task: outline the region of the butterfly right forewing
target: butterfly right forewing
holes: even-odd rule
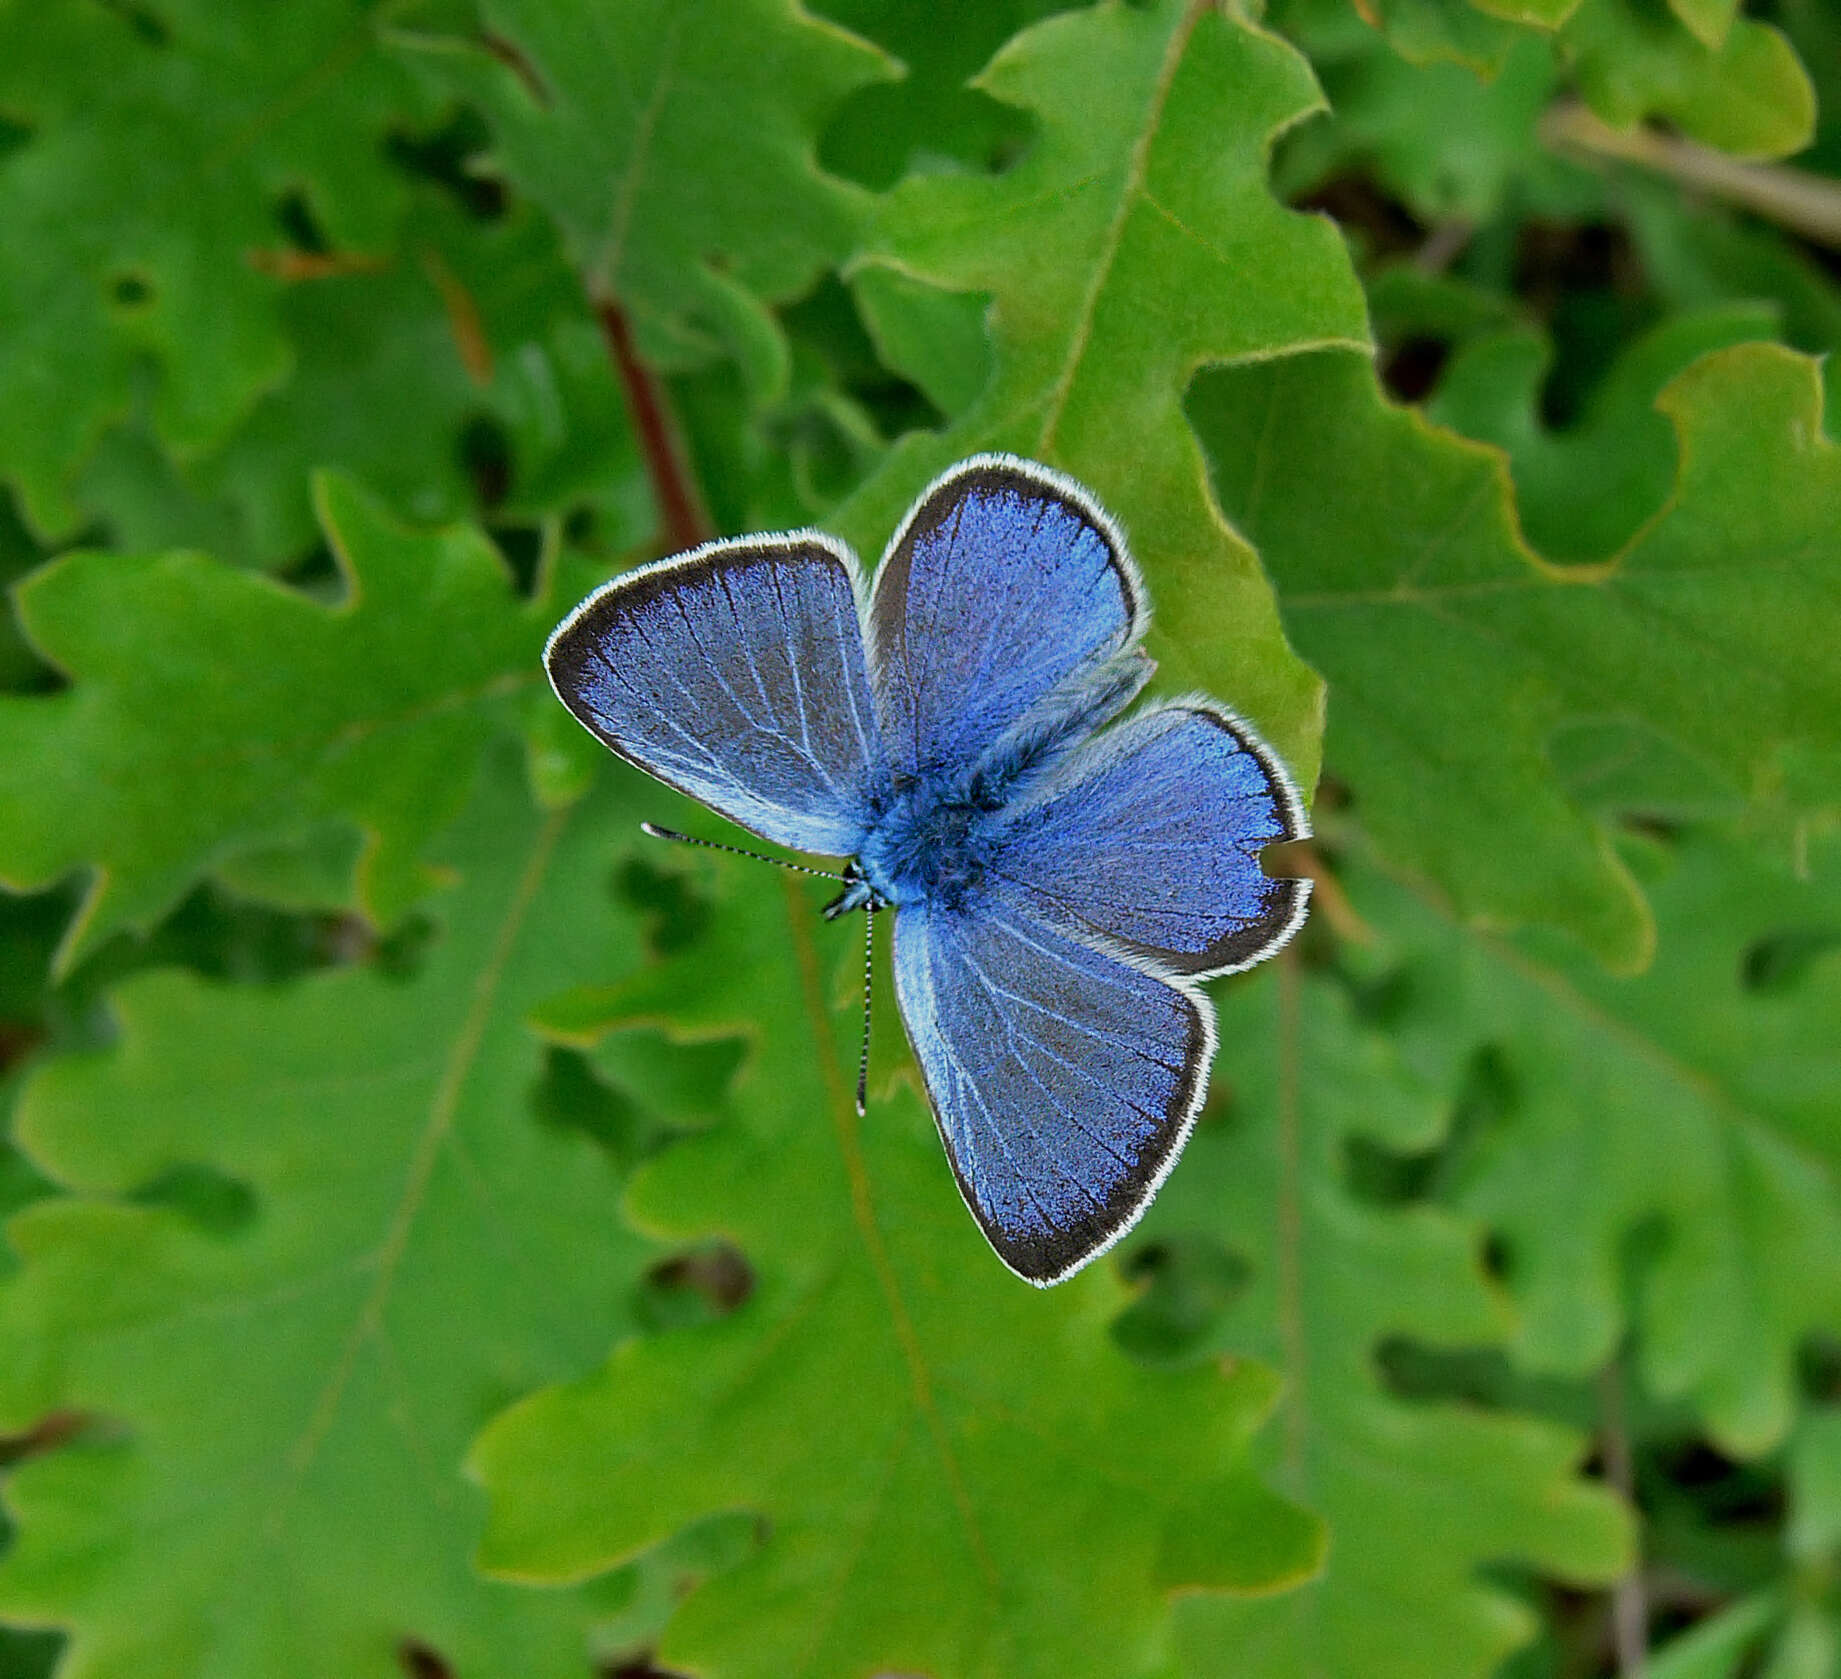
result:
[[[721,542],[620,576],[584,601],[551,637],[544,660],[557,695],[586,727],[620,756],[766,839],[808,852],[845,856],[856,853],[887,776],[886,761],[874,712],[861,626],[855,558],[843,545],[816,532]]]

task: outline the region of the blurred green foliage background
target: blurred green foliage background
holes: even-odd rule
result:
[[[1005,0],[0,0],[0,883],[0,1676],[970,1679],[1823,1679],[1841,1672],[1841,471],[1832,418],[1841,320],[1841,15],[1830,0],[1113,0],[1087,8]],[[824,524],[872,557],[929,476],[980,448],[1011,448],[1074,472],[1123,520],[1151,584],[1160,690],[1205,689],[1252,717],[1314,791],[1316,912],[1282,961],[1215,985],[1223,1038],[1204,1121],[1149,1217],[1113,1256],[1045,1295],[999,1268],[959,1205],[890,1008],[879,1015],[867,1118],[848,1103],[860,948],[816,917],[822,893],[642,840],[639,820],[720,828],[596,749],[548,695],[537,655],[561,613],[607,575],[714,533]]]

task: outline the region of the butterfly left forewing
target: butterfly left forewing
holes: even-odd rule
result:
[[[1117,947],[1163,972],[1201,978],[1245,969],[1279,949],[1303,923],[1311,882],[1265,874],[1261,861],[1264,848],[1310,833],[1301,801],[1282,765],[1249,726],[1218,705],[1193,698],[1149,707],[1085,744],[1005,814],[986,866],[998,889],[1032,913],[1083,939]]]

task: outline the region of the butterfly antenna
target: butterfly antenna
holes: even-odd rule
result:
[[[816,869],[784,859],[683,833],[649,822],[641,822],[642,832],[652,837],[700,846],[768,863],[796,872],[832,880],[845,880],[845,876],[833,872]]]
[[[873,937],[875,906],[866,906],[866,945],[862,1036],[855,1096],[857,1115],[862,1118],[866,1113],[867,1078],[870,1046],[873,963]]]

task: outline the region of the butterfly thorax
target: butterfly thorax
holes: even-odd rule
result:
[[[1016,800],[1029,786],[1048,774],[1072,749],[1132,700],[1154,668],[1140,650],[1128,649],[1113,658],[1082,667],[1045,696],[967,770],[932,764],[899,779],[878,802],[878,811],[856,859],[863,884],[885,903],[896,906],[923,901],[948,909],[961,908],[1001,850],[1005,831],[1014,825]]]
[[[948,908],[958,908],[982,876],[990,852],[996,805],[975,787],[954,787],[924,775],[897,786],[865,839],[857,860],[864,880],[884,902],[895,906],[924,900]]]

